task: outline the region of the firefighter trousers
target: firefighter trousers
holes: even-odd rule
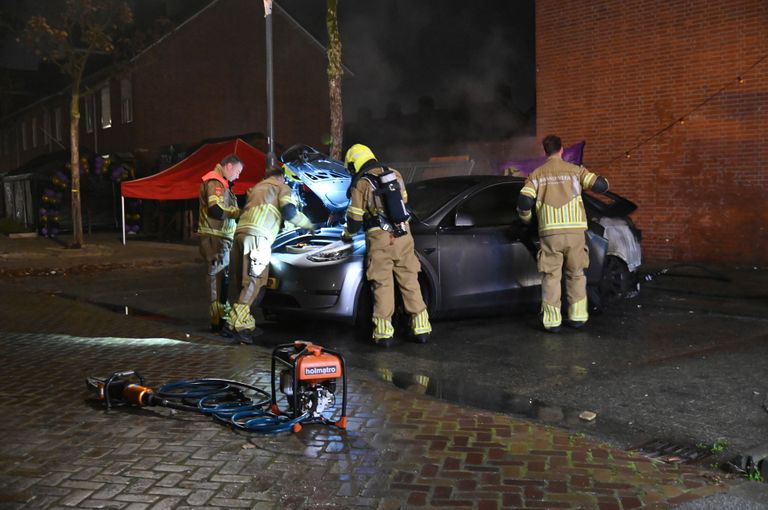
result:
[[[374,320],[379,319],[390,320],[395,310],[394,278],[402,294],[405,311],[413,317],[427,309],[421,293],[418,278],[418,274],[421,269],[420,263],[415,253],[413,238],[410,233],[396,238],[388,232],[380,229],[371,229],[366,234],[367,255],[366,260],[366,276],[371,284],[374,298],[373,315]]]
[[[230,260],[230,253],[232,246],[232,240],[221,237],[202,234],[201,239],[200,252],[206,264],[206,286],[208,290],[210,304],[211,324],[218,326],[222,320],[226,320],[225,311],[227,307],[224,283],[228,275],[228,268]]]
[[[588,318],[586,290],[586,277],[583,270],[589,266],[589,254],[585,239],[585,233],[582,229],[571,233],[555,234],[541,237],[538,255],[538,269],[542,274],[542,303],[541,312],[543,325],[547,328],[553,328],[561,325],[561,290],[562,270],[565,265],[566,280],[565,285],[568,304],[568,319],[575,322],[585,322]]]
[[[229,326],[236,331],[253,330],[255,326],[255,320],[250,311],[255,302],[257,306],[264,293],[269,273],[268,269],[271,255],[271,245],[266,237],[261,237],[245,234],[236,234],[234,244],[231,271],[235,279],[235,283],[232,294],[233,300],[232,310],[229,321]]]

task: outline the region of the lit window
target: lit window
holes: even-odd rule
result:
[[[56,107],[54,115],[54,136],[57,141],[62,141],[62,111],[61,107]]]
[[[95,100],[94,95],[90,94],[84,97],[84,103],[85,127],[87,133],[92,133],[94,130],[94,112]]]
[[[101,109],[101,125],[102,129],[106,129],[112,127],[110,92],[109,83],[100,89]]]
[[[32,138],[32,148],[36,148],[38,145],[38,134],[37,121],[37,117],[33,117],[31,122]]]
[[[133,122],[132,90],[132,86],[131,81],[127,79],[123,79],[120,83],[121,97],[121,120],[123,124]]]

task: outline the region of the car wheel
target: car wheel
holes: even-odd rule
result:
[[[599,295],[604,306],[620,299],[633,289],[634,285],[634,279],[625,262],[620,258],[616,256],[608,255],[604,265],[602,278],[599,284]]]
[[[372,321],[373,299],[372,290],[368,281],[363,280],[355,308],[354,324],[356,331],[362,335],[370,336],[372,332]]]

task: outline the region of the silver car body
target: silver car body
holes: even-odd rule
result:
[[[523,180],[515,177],[467,176],[420,181],[409,185],[410,204],[417,214],[410,225],[421,266],[420,283],[433,317],[497,313],[539,299],[541,278],[536,266],[538,240],[534,228],[526,227],[515,218],[514,205]],[[270,271],[270,285],[262,305],[266,313],[312,316],[354,321],[370,298],[364,270],[365,242],[363,232],[356,234],[352,243],[341,242],[342,226],[336,225],[319,228],[314,236],[296,229],[282,232],[274,243]],[[639,258],[639,234],[626,215],[635,207],[628,201],[618,208],[619,214],[610,214],[610,208],[585,195],[590,222],[587,238],[590,249],[590,267],[586,273],[591,288],[595,293],[604,280],[603,269],[610,254],[628,264]],[[308,198],[303,185],[320,197],[333,223],[348,205],[346,193],[351,178],[342,164],[318,154],[284,162],[299,178],[293,183],[299,197]],[[481,217],[485,213],[472,210],[472,203],[485,204],[503,216],[496,225],[483,225]],[[610,227],[613,237],[620,233],[626,241],[623,245],[610,246],[605,234]],[[427,208],[416,202],[425,197],[433,203]],[[621,251],[636,250],[623,259]],[[315,216],[312,220],[320,224],[326,219]],[[610,218],[605,227],[600,224],[601,218]]]

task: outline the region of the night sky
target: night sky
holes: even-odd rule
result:
[[[513,104],[524,113],[535,105],[534,0],[476,0],[471,2],[456,0],[339,0],[339,24],[343,48],[343,62],[356,75],[344,82],[345,120],[355,121],[359,107],[369,107],[375,116],[382,116],[388,102],[400,102],[404,113],[416,111],[420,96],[432,96],[437,108],[449,107],[463,94],[473,103],[492,102],[498,86],[506,86],[511,93]],[[279,4],[324,43],[328,40],[325,31],[325,0],[281,0]]]
[[[525,114],[535,106],[534,0],[362,0],[339,0],[339,26],[342,40],[344,64],[355,74],[345,80],[343,91],[345,122],[355,122],[360,108],[368,108],[375,118],[382,116],[390,103],[397,103],[404,114],[417,112],[419,98],[426,96],[433,98],[435,109],[449,108],[460,101],[477,104],[494,102],[500,88],[505,89],[508,103]],[[326,0],[274,0],[325,45],[327,41],[325,22]],[[10,67],[34,68],[36,64],[30,53],[8,37],[0,48],[0,62]],[[24,18],[23,11],[40,4],[40,0],[28,3],[23,0],[0,0],[1,10]],[[133,4],[150,10],[155,3],[144,1]],[[205,4],[204,0],[186,1],[189,8]]]

